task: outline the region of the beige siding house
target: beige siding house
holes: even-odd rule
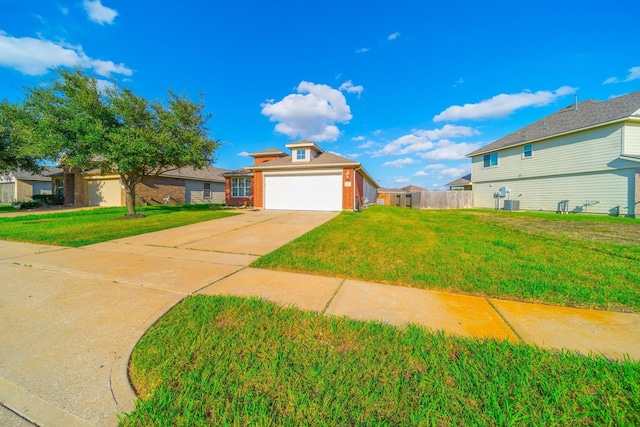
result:
[[[15,201],[31,201],[33,195],[51,195],[53,190],[52,179],[49,175],[60,171],[60,169],[48,167],[40,174],[35,174],[21,170],[8,172],[0,175],[0,203],[11,203]]]
[[[640,91],[605,101],[589,100],[571,105],[471,153],[474,200],[474,207],[493,208],[505,208],[505,201],[518,201],[519,209],[567,212],[584,212],[617,215],[640,216]]]

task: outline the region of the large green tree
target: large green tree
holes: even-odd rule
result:
[[[36,157],[30,154],[28,139],[24,139],[25,133],[23,130],[32,128],[33,124],[32,117],[25,113],[21,106],[16,104],[11,104],[7,100],[3,100],[0,104],[0,174],[9,171],[14,171],[19,169],[36,173],[42,169]]]
[[[196,102],[169,90],[166,102],[149,101],[130,90],[111,83],[101,90],[98,80],[79,69],[58,69],[55,78],[46,84],[27,88],[23,108],[28,115],[35,118],[33,127],[23,130],[24,137],[29,139],[32,152],[38,156],[62,162],[65,167],[98,168],[104,173],[118,173],[125,190],[129,215],[135,215],[135,189],[138,184],[166,172],[188,166],[202,168],[213,163],[215,150],[219,144],[217,140],[209,136],[207,125],[210,115],[206,114],[202,94]]]

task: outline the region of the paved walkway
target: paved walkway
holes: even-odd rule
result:
[[[193,293],[260,296],[270,300],[332,315],[344,315],[359,319],[376,319],[399,325],[411,322],[457,335],[519,340],[549,348],[564,348],[584,353],[597,352],[612,358],[628,356],[640,360],[640,315],[591,311],[464,296],[350,280],[247,268],[252,261],[331,219],[336,214],[313,212],[249,211],[241,215],[74,249],[0,241],[0,424],[21,425],[25,421],[15,414],[42,426],[117,425],[116,413],[133,410],[134,394],[128,381],[127,364],[131,350],[146,329],[176,303]]]

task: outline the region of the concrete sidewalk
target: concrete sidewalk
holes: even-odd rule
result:
[[[252,261],[331,219],[336,214],[315,212],[247,211],[245,214],[74,249],[0,241],[0,414],[0,424],[6,420],[23,423],[13,412],[41,426],[116,425],[118,413],[133,410],[134,393],[128,381],[127,366],[131,350],[144,332],[173,305],[192,294],[257,296],[276,302],[322,313],[365,320],[376,319],[396,325],[413,323],[463,336],[519,340],[549,348],[563,348],[587,354],[594,351],[612,358],[630,357],[640,360],[640,315],[591,311],[473,297],[334,278],[247,268]]]

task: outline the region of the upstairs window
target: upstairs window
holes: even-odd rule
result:
[[[494,153],[486,154],[483,157],[483,164],[485,168],[494,167],[498,166],[498,154],[499,153],[495,152]]]
[[[305,160],[306,158],[306,150],[302,149],[298,149],[297,151],[296,149],[296,160]]]

